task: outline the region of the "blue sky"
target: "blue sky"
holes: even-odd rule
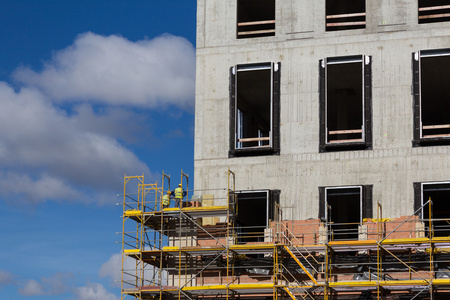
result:
[[[160,181],[163,170],[178,181],[181,169],[191,175],[189,183],[193,183],[193,158],[196,1],[176,0],[159,1],[143,0],[40,0],[0,0],[0,7],[0,161],[0,294],[2,299],[120,299],[120,286],[115,281],[120,274],[120,236],[115,233],[121,231],[121,207],[116,205],[122,198],[115,196],[123,190],[123,175],[139,175],[144,173],[148,183]]]

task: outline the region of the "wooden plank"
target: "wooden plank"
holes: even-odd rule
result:
[[[340,18],[357,17],[366,16],[366,15],[365,11],[364,13],[358,13],[344,14],[334,15],[330,15],[326,16],[326,19],[333,19]]]
[[[331,135],[338,134],[349,134],[358,133],[362,133],[362,129],[356,129],[352,130],[342,130],[330,131],[327,133]]]
[[[327,143],[339,143],[354,142],[363,142],[363,139],[348,139],[344,140],[338,140],[330,141]]]
[[[450,137],[450,134],[439,134],[437,135],[423,135],[424,138],[429,138],[444,137]]]
[[[450,13],[445,13],[447,14],[439,14],[431,15],[419,16],[419,19],[428,19],[437,18],[450,17]]]
[[[238,23],[238,26],[247,26],[258,25],[271,24],[275,24],[275,20],[268,20],[264,21],[260,21],[244,22]]]
[[[269,141],[270,139],[270,137],[262,137],[260,138],[248,138],[238,139],[238,142],[246,142],[263,141]]]
[[[327,27],[332,27],[347,26],[351,26],[366,25],[366,22],[364,21],[360,21],[362,22],[348,22],[332,23],[326,23]]]
[[[202,195],[202,207],[213,207],[214,205],[214,195],[212,194],[204,194],[206,195]],[[215,225],[217,222],[219,218],[211,217],[203,217],[202,220],[202,225]]]
[[[259,148],[270,147],[270,145],[261,145],[263,146],[258,146],[246,147],[238,148],[241,149],[255,149]]]
[[[450,9],[450,5],[443,5],[441,6],[437,6],[425,7],[419,8],[419,11],[430,11],[435,10]]]
[[[258,30],[252,31],[238,32],[238,35],[251,35],[256,34],[271,33],[275,33],[275,29],[272,29],[268,30]]]
[[[424,130],[429,129],[437,129],[450,128],[450,124],[444,124],[440,125],[427,125],[422,127]]]

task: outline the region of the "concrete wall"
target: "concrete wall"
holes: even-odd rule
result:
[[[413,210],[413,182],[450,180],[450,146],[418,147],[413,149],[412,68],[411,53],[420,50],[442,48],[450,48],[450,23],[417,24],[417,0],[366,0],[367,24],[366,29],[331,32],[325,32],[325,0],[276,0],[276,36],[236,40],[236,0],[198,0],[195,154],[195,189],[214,189],[227,187],[227,167],[236,172],[236,189],[241,190],[266,189],[280,189],[284,217],[295,219],[317,218],[319,206],[318,186],[360,185],[373,184],[374,213],[377,201],[382,204],[385,217],[398,217],[411,214]],[[319,108],[318,61],[326,57],[353,55],[357,54],[372,55],[372,94],[373,150],[319,153]],[[229,142],[229,68],[234,65],[254,62],[281,62],[281,155],[275,156],[228,158]]]

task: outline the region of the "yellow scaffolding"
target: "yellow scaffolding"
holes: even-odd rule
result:
[[[239,226],[235,223],[236,209],[235,174],[228,169],[228,188],[217,192],[216,205],[203,204],[202,199],[211,199],[210,191],[191,191],[193,197],[178,207],[162,208],[161,198],[165,191],[164,182],[170,187],[170,176],[163,173],[162,185],[144,183],[144,176],[125,176],[123,200],[122,267],[121,299],[133,297],[137,299],[207,299],[211,298],[234,299],[444,299],[450,295],[450,237],[435,236],[431,211],[431,199],[419,209],[429,206],[429,219],[421,220],[415,214],[397,221],[383,218],[381,205],[377,205],[377,219],[365,220],[358,240],[341,240],[333,238],[330,224],[320,221],[282,220],[280,207],[276,205],[273,219],[256,242],[243,242],[239,238]],[[137,190],[131,193],[126,189],[132,180],[137,186]],[[182,172],[181,179],[188,191],[188,176]]]

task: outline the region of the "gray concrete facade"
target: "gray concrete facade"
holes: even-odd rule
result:
[[[244,190],[279,189],[281,205],[286,219],[300,219],[317,218],[319,210],[319,186],[373,185],[373,209],[375,213],[377,201],[383,205],[384,217],[393,218],[413,214],[413,182],[450,181],[450,146],[412,147],[414,122],[412,87],[413,83],[412,64],[412,53],[421,50],[450,48],[450,22],[418,24],[418,0],[366,0],[366,29],[326,32],[325,27],[325,0],[276,0],[276,36],[243,39],[236,39],[237,0],[197,0],[197,42],[195,132],[195,190],[218,189],[227,187],[227,168],[236,172],[236,189]],[[324,58],[351,55],[366,55],[372,58],[372,133],[373,141],[371,150],[319,152],[319,61]],[[229,158],[230,113],[229,72],[231,66],[259,62],[281,62],[280,119],[280,155],[237,157]]]

